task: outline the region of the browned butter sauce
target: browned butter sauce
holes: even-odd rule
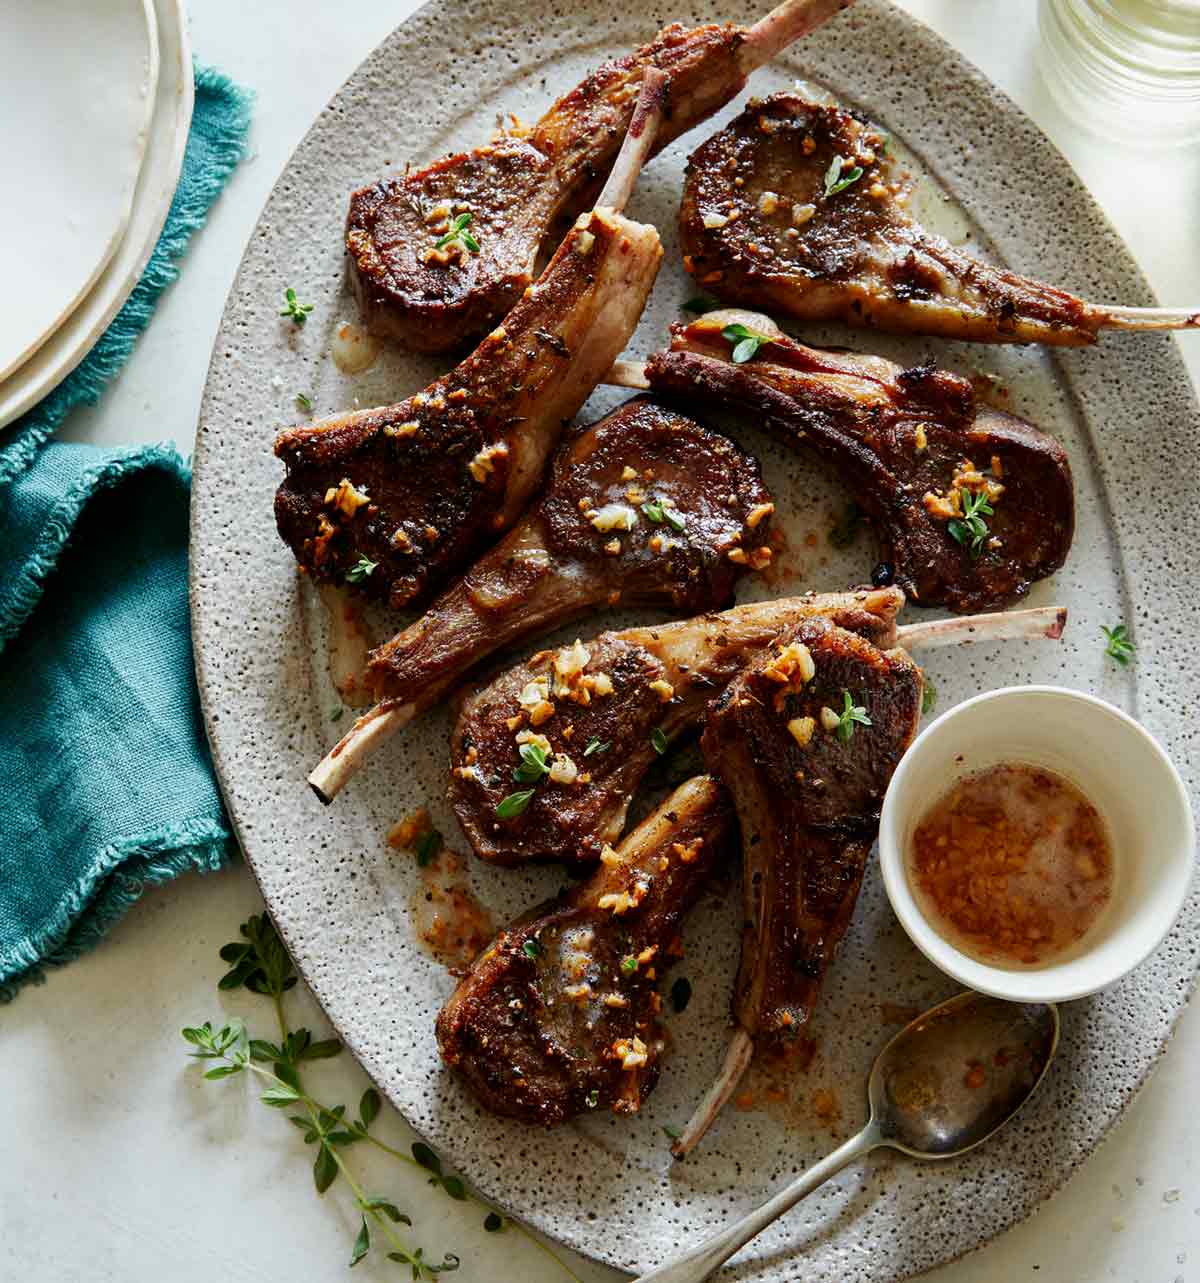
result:
[[[909,852],[910,881],[924,913],[952,945],[992,966],[1043,966],[1073,949],[1093,927],[1113,897],[1113,853],[1104,821],[1091,803],[1070,780],[1044,768],[1007,762],[961,779],[929,809],[914,833]]]

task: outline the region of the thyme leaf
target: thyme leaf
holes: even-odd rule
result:
[[[1136,655],[1136,646],[1130,639],[1125,625],[1119,624],[1111,628],[1102,626],[1101,630],[1107,639],[1105,654],[1121,667],[1127,667]]]
[[[837,155],[832,160],[826,172],[824,179],[824,197],[828,198],[842,192],[861,178],[864,171],[860,166],[854,166],[849,169],[844,169],[845,161],[841,155]]]
[[[299,303],[295,289],[289,286],[284,293],[285,307],[280,311],[279,316],[290,318],[297,327],[301,327],[305,324],[309,314],[314,310],[314,305],[303,304]]]
[[[872,726],[872,722],[868,715],[864,706],[855,705],[851,693],[847,690],[843,690],[844,702],[836,730],[838,738],[843,742],[848,742],[854,734],[856,724],[868,727]]]

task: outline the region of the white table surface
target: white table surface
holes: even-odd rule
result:
[[[0,1279],[205,1283],[223,1274],[259,1280],[335,1278],[345,1269],[357,1221],[343,1184],[317,1199],[300,1134],[248,1095],[241,1080],[202,1084],[184,1057],[178,1027],[227,1014],[245,1014],[267,1037],[269,1009],[248,994],[217,998],[218,948],[261,903],[249,872],[241,867],[150,892],[96,951],[0,1011],[0,1114],[4,1119],[4,1161],[0,1166]],[[98,407],[75,414],[64,437],[113,444],[170,437],[190,449],[212,338],[245,241],[274,179],[317,111],[361,60],[414,6],[411,0],[358,0],[352,7],[315,0],[205,0],[192,6],[195,52],[259,93],[250,155],[220,200],[127,368]],[[931,1276],[939,1283],[974,1283],[1036,1277],[1043,1283],[1176,1283],[1200,1277],[1200,1114],[1196,1097],[1200,1012],[1191,1009],[1153,1079],[1110,1139],[1044,1210],[982,1251]],[[1033,0],[904,0],[906,7],[936,27],[1028,110],[1067,154],[1137,255],[1164,303],[1188,304],[1200,297],[1200,244],[1196,224],[1200,152],[1141,155],[1086,138],[1051,106],[1032,66],[1037,27]],[[558,1283],[564,1276],[514,1233],[488,1237],[479,1228],[480,1218],[425,1186],[420,1177],[386,1160],[368,1164],[369,1189],[387,1193],[416,1221],[414,1236],[437,1260],[444,1249],[461,1254],[463,1283],[505,1280]],[[311,1079],[325,1099],[356,1101],[367,1080],[348,1055],[315,1066]],[[324,1028],[319,1010],[300,986],[292,998],[297,1021]],[[413,1139],[404,1122],[387,1110],[375,1126],[401,1147]],[[406,1277],[383,1261],[358,1267],[358,1280]],[[1200,377],[1200,335],[1183,340],[1194,379]],[[615,1280],[613,1272],[577,1262],[585,1281]]]

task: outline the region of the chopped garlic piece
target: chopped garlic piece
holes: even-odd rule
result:
[[[497,442],[480,450],[468,464],[468,470],[475,481],[482,484],[488,475],[492,474],[495,470],[494,460],[506,457],[509,452],[507,444],[503,442]]]
[[[578,768],[571,757],[563,753],[557,753],[554,758],[549,770],[549,779],[555,783],[569,785],[575,783],[578,773]]]
[[[517,745],[532,744],[544,754],[549,754],[551,750],[551,743],[543,734],[522,729],[515,737]]]
[[[816,214],[816,205],[809,203],[804,204],[795,204],[792,208],[791,217],[793,226],[799,227],[808,222]]]
[[[816,725],[815,719],[811,717],[793,718],[787,724],[787,729],[801,748],[806,747],[812,739]]]
[[[366,491],[358,490],[348,478],[343,478],[337,487],[330,487],[325,494],[325,503],[330,504],[348,517],[353,517],[358,508],[371,502]]]
[[[714,212],[710,212],[703,215],[703,226],[707,229],[713,230],[723,228],[730,220],[728,217]]]
[[[416,421],[411,421],[396,425],[386,425],[383,430],[385,436],[396,438],[405,438],[414,435],[419,429],[420,424]]]
[[[583,256],[589,255],[595,243],[595,235],[589,230],[580,231],[576,244],[576,248],[579,254]]]
[[[612,868],[622,863],[621,857],[611,845],[605,844],[602,849],[600,857],[601,863]]]
[[[819,715],[821,724],[825,731],[832,733],[836,731],[840,724],[840,719],[838,714],[834,710],[827,706],[823,706],[820,710]]]
[[[533,707],[529,714],[531,726],[539,726],[555,715],[555,704],[544,700]]]
[[[603,997],[602,1002],[605,1007],[623,1009],[629,1006],[628,999],[616,992],[610,992]]]
[[[604,506],[588,514],[588,519],[597,531],[604,533],[614,530],[631,531],[638,522],[637,512],[627,504],[612,503]]]
[[[582,671],[590,660],[590,653],[577,637],[572,645],[559,650],[554,661],[554,670],[560,678],[567,679]]]
[[[774,513],[775,507],[773,503],[767,502],[754,506],[747,515],[746,524],[748,528],[754,529],[767,517]]]
[[[924,424],[918,424],[915,429],[915,445],[918,452],[924,451],[928,446],[926,430]]]
[[[598,696],[603,696],[612,695],[614,688],[610,676],[604,672],[600,672],[591,675],[590,680],[590,685],[593,692]]]
[[[621,480],[626,481],[636,480],[639,475],[635,469],[628,465],[625,465],[621,474]]]
[[[769,216],[775,213],[779,207],[780,203],[780,199],[777,193],[768,190],[761,193],[758,203],[759,210],[765,215]]]
[[[668,682],[663,679],[657,679],[649,684],[649,689],[655,692],[659,697],[661,701],[665,703],[673,699],[675,694],[673,686]]]
[[[648,1061],[648,1049],[645,1043],[636,1035],[629,1041],[622,1040],[614,1044],[614,1052],[621,1060],[622,1068],[628,1071],[645,1065]]]
[[[518,702],[523,709],[529,711],[547,699],[549,694],[549,681],[543,677],[529,682],[522,690],[518,697]]]
[[[597,904],[600,909],[611,909],[614,915],[619,915],[637,906],[638,900],[627,891],[607,893],[598,898]]]

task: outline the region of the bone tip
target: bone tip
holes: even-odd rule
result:
[[[312,791],[321,803],[325,806],[330,806],[336,794],[327,792],[318,781],[319,776],[315,773],[308,778],[307,782]]]

